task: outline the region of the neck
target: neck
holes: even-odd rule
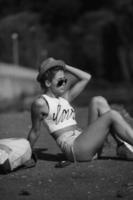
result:
[[[54,98],[59,98],[60,96],[59,95],[55,95],[53,92],[49,91],[47,91],[46,94],[47,95]]]

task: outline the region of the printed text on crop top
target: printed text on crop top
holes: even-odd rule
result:
[[[48,105],[49,111],[48,115],[44,120],[44,121],[48,128],[50,132],[51,133],[52,133],[59,130],[63,128],[65,128],[72,125],[76,125],[77,123],[75,119],[75,111],[73,107],[71,106],[67,100],[61,97],[57,98],[54,98],[47,95],[42,95],[42,96],[46,101]]]

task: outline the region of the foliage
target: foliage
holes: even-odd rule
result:
[[[70,64],[78,66],[92,73],[94,77],[107,79],[111,81],[132,81],[133,69],[133,61],[132,57],[133,47],[133,13],[133,0],[106,0],[108,1],[100,0],[89,1],[85,0],[60,0],[56,1],[52,0],[40,0],[36,1],[26,0],[0,0],[0,60],[7,62],[14,62],[13,57],[13,33],[18,33],[18,42],[19,64],[33,68],[37,68],[41,60],[49,56],[63,59]]]
[[[0,45],[0,57],[2,61],[9,62],[13,62],[12,47],[13,49],[13,34],[16,33],[18,34],[19,50],[19,58],[20,64],[25,66],[34,67],[35,63],[37,62],[38,54],[38,49],[44,48],[44,44],[46,39],[44,32],[42,32],[42,27],[39,25],[38,20],[38,15],[32,13],[26,12],[22,13],[21,13],[14,15],[7,16],[7,17],[2,19],[0,25],[0,43],[3,45]]]

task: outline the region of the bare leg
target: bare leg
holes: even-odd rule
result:
[[[88,111],[88,125],[92,124],[95,121],[101,116],[110,110],[111,110],[111,109],[107,101],[104,97],[100,96],[95,96],[97,97],[93,97],[90,103]],[[104,143],[103,144],[99,149],[97,153],[98,158],[100,158],[102,154]],[[105,142],[109,144],[108,137],[106,137]]]
[[[93,97],[90,103],[88,111],[88,125],[92,123],[96,120],[99,118],[97,117],[99,117],[110,110],[110,107],[108,103],[105,98],[101,96],[96,96],[98,97]]]
[[[112,125],[116,133],[116,137],[117,136],[121,139],[132,145],[133,145],[133,129],[131,127],[124,119],[117,111],[113,111],[114,114],[112,120],[112,122],[113,120]]]
[[[90,125],[87,128],[75,141],[74,146],[74,150],[76,158],[79,161],[84,161],[91,160],[100,147],[103,145],[105,139],[109,133],[109,131],[112,125],[118,137],[132,145],[133,145],[133,131],[132,129],[122,117],[118,112],[112,110],[107,112]]]

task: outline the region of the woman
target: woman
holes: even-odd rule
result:
[[[94,97],[91,101],[89,108],[88,126],[84,130],[80,130],[75,119],[75,112],[73,108],[70,104],[83,90],[90,80],[91,79],[91,75],[79,69],[70,66],[66,64],[61,60],[56,60],[53,58],[49,58],[42,62],[40,67],[37,79],[41,86],[44,91],[44,93],[32,103],[31,109],[32,127],[29,133],[28,138],[30,142],[32,149],[40,134],[39,132],[41,123],[42,121],[46,126],[51,136],[56,140],[57,144],[65,154],[68,160],[73,161],[88,161],[93,159],[97,154],[100,150],[106,138],[112,129],[112,134],[116,141],[123,141],[118,143],[124,143],[128,146],[132,148],[133,142],[133,130],[117,111],[112,110],[105,99],[102,97]],[[76,83],[71,84],[70,80],[68,81],[66,77],[66,72],[68,72],[76,77],[77,79]]]

